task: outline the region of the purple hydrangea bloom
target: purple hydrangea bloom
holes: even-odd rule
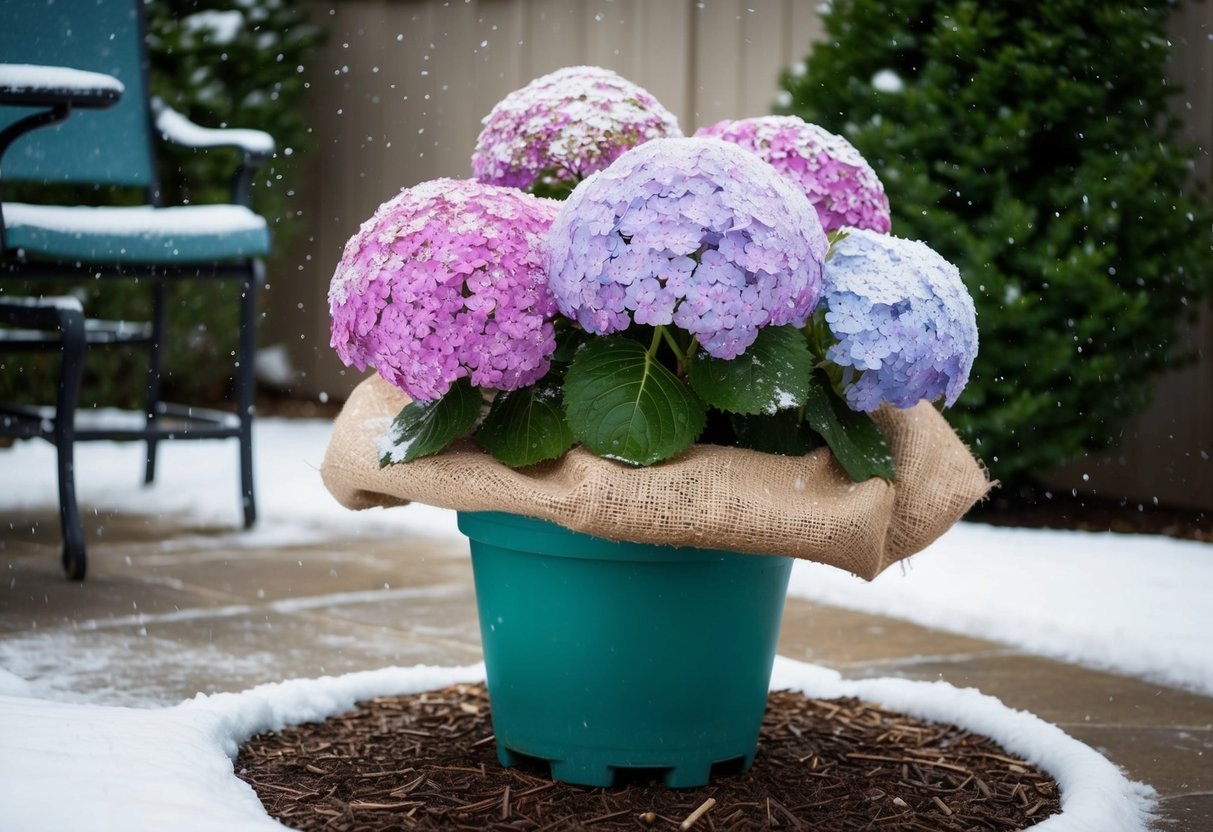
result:
[[[886,402],[905,409],[922,400],[944,399],[947,405],[953,404],[965,386],[979,347],[974,304],[956,268],[923,243],[854,228],[834,244],[824,269],[826,321],[837,342],[827,351],[827,358],[844,368],[845,397],[852,409],[870,412]]]
[[[472,174],[478,181],[528,190],[545,170],[559,178],[577,180],[605,167],[626,150],[654,138],[682,135],[675,117],[648,92],[607,69],[581,66],[565,68],[541,77],[502,99],[485,118],[472,158]]]
[[[822,266],[827,243],[809,200],[760,159],[735,145],[713,139],[671,138],[653,140],[624,154],[609,167],[580,183],[560,209],[550,234],[550,284],[560,310],[594,334],[607,334],[625,329],[632,323],[676,326],[695,335],[703,348],[714,357],[732,359],[746,350],[764,325],[804,324],[820,299]]]
[[[882,184],[871,167],[846,139],[793,116],[766,116],[733,121],[724,121],[700,129],[695,135],[716,137],[736,143],[760,156],[803,190],[816,209],[822,224],[827,233],[845,227],[864,228],[887,234],[891,228],[889,203]]]
[[[416,400],[429,401],[443,397],[454,380],[467,375],[474,386],[507,391],[532,384],[545,374],[555,345],[553,323],[555,304],[546,286],[542,241],[558,204],[514,190],[463,180],[439,179],[408,188],[381,206],[346,245],[329,290],[333,346],[344,363],[362,370],[368,366]]]

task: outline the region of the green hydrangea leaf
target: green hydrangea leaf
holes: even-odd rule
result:
[[[700,350],[692,360],[688,369],[688,379],[692,387],[709,405],[730,413],[751,414],[773,414],[780,410],[802,407],[808,394],[809,380],[812,370],[812,359],[805,336],[796,326],[763,327],[755,341],[743,354],[732,360],[717,359]]]
[[[779,411],[771,415],[732,414],[730,420],[738,446],[757,451],[787,456],[802,456],[822,444],[820,437],[803,422],[801,411],[797,408]]]
[[[456,381],[441,399],[429,402],[413,401],[406,405],[395,418],[379,446],[380,467],[406,462],[441,451],[455,439],[469,431],[480,415],[481,395],[465,377]]]
[[[842,467],[855,482],[860,482],[877,476],[891,483],[894,476],[893,460],[887,440],[882,431],[867,414],[851,410],[833,390],[832,386],[818,374],[810,375],[810,390],[805,405],[805,420],[824,440]]]
[[[476,441],[485,448],[498,460],[511,467],[518,468],[560,456],[574,444],[573,435],[564,418],[560,382],[558,378],[546,377],[534,385],[521,389],[499,393],[495,399],[484,422],[475,434]]]
[[[565,410],[569,425],[575,438],[596,454],[637,465],[648,465],[670,458],[692,444],[705,426],[706,405],[685,383],[650,355],[641,344],[623,337],[590,340],[577,354],[567,373],[565,385]]]

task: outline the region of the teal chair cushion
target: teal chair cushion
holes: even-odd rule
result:
[[[270,249],[270,234],[264,219],[241,205],[208,205],[155,208],[147,206],[123,207],[68,207],[5,203],[2,207],[9,249],[21,249],[29,259],[74,260],[102,263],[188,264],[264,256]]]

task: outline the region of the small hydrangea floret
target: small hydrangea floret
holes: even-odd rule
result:
[[[472,158],[472,174],[478,181],[528,190],[544,176],[575,182],[605,167],[625,151],[653,138],[682,135],[675,117],[648,92],[607,69],[581,66],[565,68],[541,77],[502,99],[485,118]]]
[[[698,130],[696,136],[717,137],[737,144],[755,153],[803,190],[816,209],[824,229],[829,232],[845,227],[862,228],[884,233],[891,230],[890,207],[883,186],[873,169],[846,139],[794,116],[767,116],[731,121],[726,120]]]
[[[405,189],[380,207],[347,244],[329,289],[333,347],[344,363],[362,370],[369,366],[417,401],[440,399],[456,379],[467,376],[474,386],[507,391],[532,384],[546,373],[555,344],[552,320],[556,306],[546,286],[542,240],[555,214],[556,203],[514,190],[465,180],[439,179]]]
[[[953,404],[965,386],[979,346],[974,304],[956,268],[923,243],[855,228],[834,244],[825,268],[825,320],[836,342],[828,349],[826,357],[843,368],[844,397],[853,409],[870,413],[886,402],[904,409],[924,399]]]
[[[826,237],[808,199],[756,156],[732,144],[713,139],[671,138],[654,140],[624,154],[608,168],[581,182],[561,208],[550,233],[550,285],[562,312],[596,335],[622,331],[632,324],[673,325],[695,335],[700,345],[712,356],[729,360],[744,352],[764,325],[804,324],[819,301]]]

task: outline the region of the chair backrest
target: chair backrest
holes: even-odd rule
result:
[[[147,80],[147,57],[142,0],[0,0],[0,61],[7,63],[57,65],[111,74],[123,82],[125,91],[118,105],[102,111],[78,110],[57,126],[34,130],[15,141],[1,161],[4,180],[141,186],[152,190],[156,186]],[[22,108],[0,107],[0,129],[33,111]]]

